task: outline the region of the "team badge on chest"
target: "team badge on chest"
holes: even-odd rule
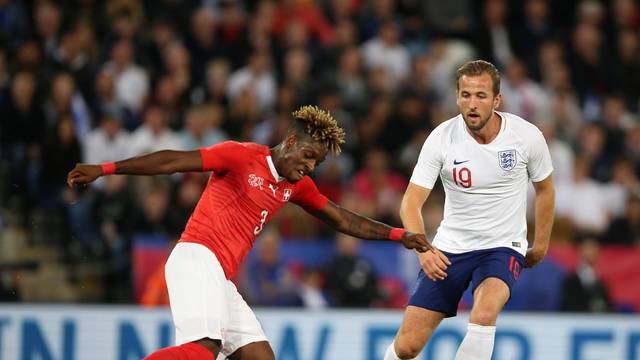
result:
[[[500,168],[506,171],[512,170],[516,167],[517,161],[516,150],[511,149],[513,150],[498,151],[499,164]]]
[[[250,174],[248,178],[248,182],[250,186],[254,187],[258,187],[261,191],[264,183],[264,179],[261,177],[257,176],[254,174]]]

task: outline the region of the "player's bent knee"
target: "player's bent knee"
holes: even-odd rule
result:
[[[417,357],[422,349],[422,346],[408,342],[398,342],[396,339],[395,347],[395,351],[397,356],[401,359],[413,359]]]
[[[470,318],[470,322],[478,325],[487,326],[491,326],[495,325],[497,318],[498,314],[492,311],[486,310],[475,310]]]

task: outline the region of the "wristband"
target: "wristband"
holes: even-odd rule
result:
[[[103,175],[106,175],[115,174],[116,170],[116,166],[115,162],[107,162],[101,164],[101,167]]]
[[[402,238],[406,232],[406,230],[402,228],[392,228],[390,231],[389,235],[389,239],[394,241],[398,241],[402,239]]]

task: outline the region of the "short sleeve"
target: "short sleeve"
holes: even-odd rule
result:
[[[229,169],[240,160],[245,152],[245,148],[241,143],[233,141],[227,141],[207,147],[200,148],[200,152],[202,164],[202,171],[213,171],[217,173],[223,172]]]
[[[292,196],[291,201],[309,211],[321,210],[328,203],[328,198],[322,194],[320,192],[311,178],[307,176],[305,176],[298,182],[296,190]]]
[[[549,150],[545,140],[541,132],[540,131],[536,131],[530,144],[529,157],[527,164],[527,170],[531,181],[536,182],[544,180],[552,173],[553,167]]]
[[[432,189],[440,173],[443,164],[442,145],[442,139],[441,132],[436,129],[427,138],[422,148],[417,162],[410,180],[410,182],[425,188]]]

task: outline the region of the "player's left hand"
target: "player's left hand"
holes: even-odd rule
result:
[[[100,165],[81,164],[77,164],[75,168],[68,173],[67,180],[67,184],[70,188],[85,185],[94,181],[103,174]]]
[[[414,249],[419,252],[431,251],[435,252],[434,248],[429,242],[426,238],[424,234],[420,234],[409,232],[405,232],[401,240],[404,247],[408,249]]]
[[[530,268],[535,266],[541,262],[544,258],[546,254],[547,250],[548,249],[544,249],[538,248],[534,246],[533,248],[529,249],[528,250],[525,257],[525,261],[524,264],[525,268]]]

